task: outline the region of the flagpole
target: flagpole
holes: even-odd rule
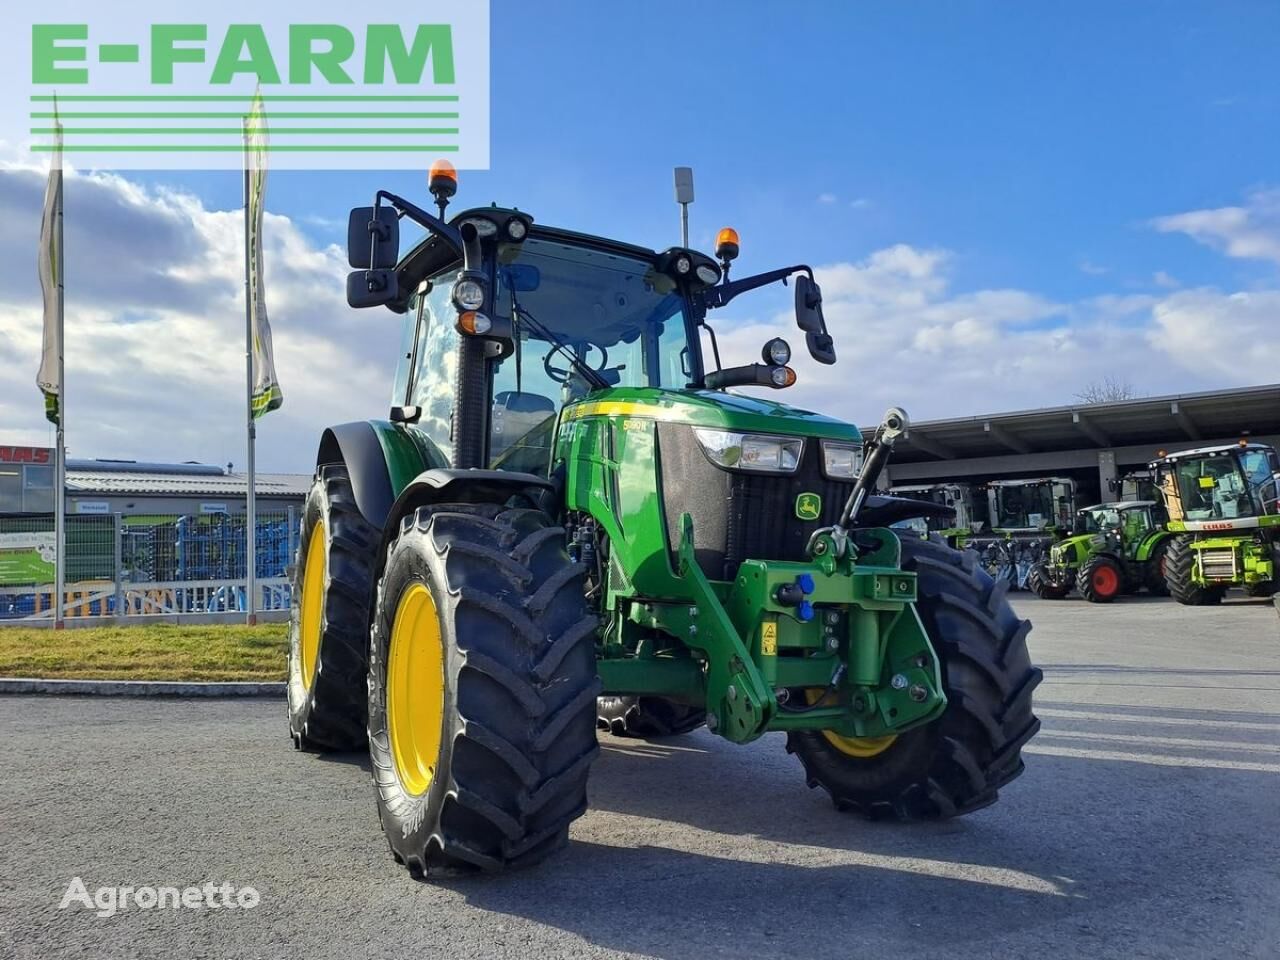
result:
[[[255,462],[256,430],[253,407],[253,309],[250,273],[252,252],[251,245],[251,189],[249,120],[247,116],[243,122],[244,142],[244,232],[246,331],[246,410],[247,432],[247,474],[248,478],[246,522],[247,625],[256,625],[256,469]]]
[[[55,466],[55,577],[54,628],[64,629],[66,557],[66,457],[64,428],[66,408],[66,392],[64,370],[64,271],[63,234],[63,174],[59,155],[58,162],[55,203],[56,269],[56,313],[58,353],[57,358],[57,381],[58,385]]]

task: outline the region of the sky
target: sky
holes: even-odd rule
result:
[[[828,369],[797,358],[798,383],[781,398],[862,423],[875,422],[888,404],[903,405],[916,420],[1070,403],[1089,383],[1111,377],[1145,396],[1280,381],[1280,18],[1275,2],[985,3],[928,2],[530,3],[493,0],[491,16],[491,169],[462,172],[458,203],[518,206],[540,221],[663,249],[680,241],[671,167],[695,167],[691,242],[709,251],[720,226],[734,225],[743,241],[735,276],[800,262],[815,266],[840,361]],[[244,464],[241,185],[238,173],[76,171],[66,180],[67,426],[69,456]],[[259,469],[309,473],[320,431],[328,424],[386,415],[401,319],[385,310],[352,312],[343,301],[345,214],[383,187],[427,203],[424,173],[275,172],[268,177],[266,278],[284,407],[259,421]],[[0,443],[52,443],[36,386],[41,305],[35,258],[44,174],[9,161],[13,145],[0,150]],[[779,287],[742,297],[713,318],[728,363],[750,362],[770,335],[804,343],[788,312],[789,291]]]

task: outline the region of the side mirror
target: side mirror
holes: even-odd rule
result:
[[[346,291],[348,306],[359,309],[387,304],[395,298],[398,292],[398,279],[395,269],[355,270],[348,274]]]
[[[396,210],[388,205],[378,207],[359,207],[352,209],[349,216],[348,235],[348,259],[350,267],[360,270],[394,268],[399,258],[399,220]]]
[[[797,325],[806,334],[806,344],[812,358],[818,362],[829,365],[836,362],[833,340],[827,332],[821,306],[822,298],[820,287],[806,273],[795,277],[795,312]]]

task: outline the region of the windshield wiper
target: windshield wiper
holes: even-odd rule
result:
[[[606,389],[610,384],[596,371],[585,364],[568,345],[535,318],[516,300],[513,289],[512,296],[513,312],[526,322],[547,342],[552,344],[554,349],[561,353],[594,389]]]

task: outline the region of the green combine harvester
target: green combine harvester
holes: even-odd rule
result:
[[[406,318],[389,419],[331,426],[320,439],[315,482],[306,502],[294,593],[288,682],[289,728],[297,747],[310,750],[369,749],[379,819],[393,855],[415,875],[535,863],[565,843],[570,823],[586,810],[588,773],[597,754],[598,697],[604,695],[623,733],[699,723],[734,744],[780,731],[809,785],[827,790],[837,806],[874,818],[939,820],[985,807],[1023,770],[1021,747],[1038,731],[1031,694],[1041,678],[1025,645],[1028,628],[972,559],[937,542],[898,538],[889,525],[938,508],[871,492],[908,420],[894,409],[866,441],[853,425],[725,388],[785,388],[795,380],[786,341],[769,340],[759,362],[729,367],[708,364],[701,347],[709,313],[764,285],[791,281],[797,324],[815,361],[835,362],[817,283],[803,264],[730,280],[738,236],[722,230],[715,259],[685,246],[661,251],[539,224],[528,213],[491,206],[445,218],[457,178],[436,166],[430,180],[438,216],[386,191],[350,216],[348,302],[356,308],[383,305]],[[404,217],[426,229],[427,237],[399,258],[399,225]],[[744,784],[708,784],[728,802]]]
[[[1070,533],[1074,514],[1076,485],[1072,478],[1045,477],[1030,479],[995,480],[986,484],[988,527],[961,540],[956,544],[978,553],[983,568],[997,581],[1006,581],[1012,590],[1030,589],[1028,581],[1032,568],[1046,558],[1052,545]]]
[[[1166,595],[1165,560],[1173,536],[1163,527],[1163,509],[1154,501],[1123,501],[1096,505],[1078,511],[1074,534],[1051,546],[1047,560],[1033,566],[1028,577],[1028,587],[1042,599],[1063,599],[1074,589],[1087,601],[1106,604],[1122,594],[1135,593],[1144,588],[1156,595]]]
[[[924,540],[937,535],[954,548],[961,549],[970,537],[983,531],[986,525],[986,503],[979,500],[972,485],[965,483],[939,483],[931,484],[893,486],[890,495],[933,503],[947,509],[948,513],[924,517],[913,517],[895,524],[895,529],[912,530]]]
[[[1169,517],[1168,529],[1178,535],[1168,550],[1165,571],[1169,591],[1178,602],[1188,605],[1210,605],[1220,603],[1228,589],[1239,586],[1248,596],[1267,597],[1276,593],[1280,553],[1280,458],[1271,446],[1243,441],[1237,444],[1184,451],[1162,457],[1151,464]]]

